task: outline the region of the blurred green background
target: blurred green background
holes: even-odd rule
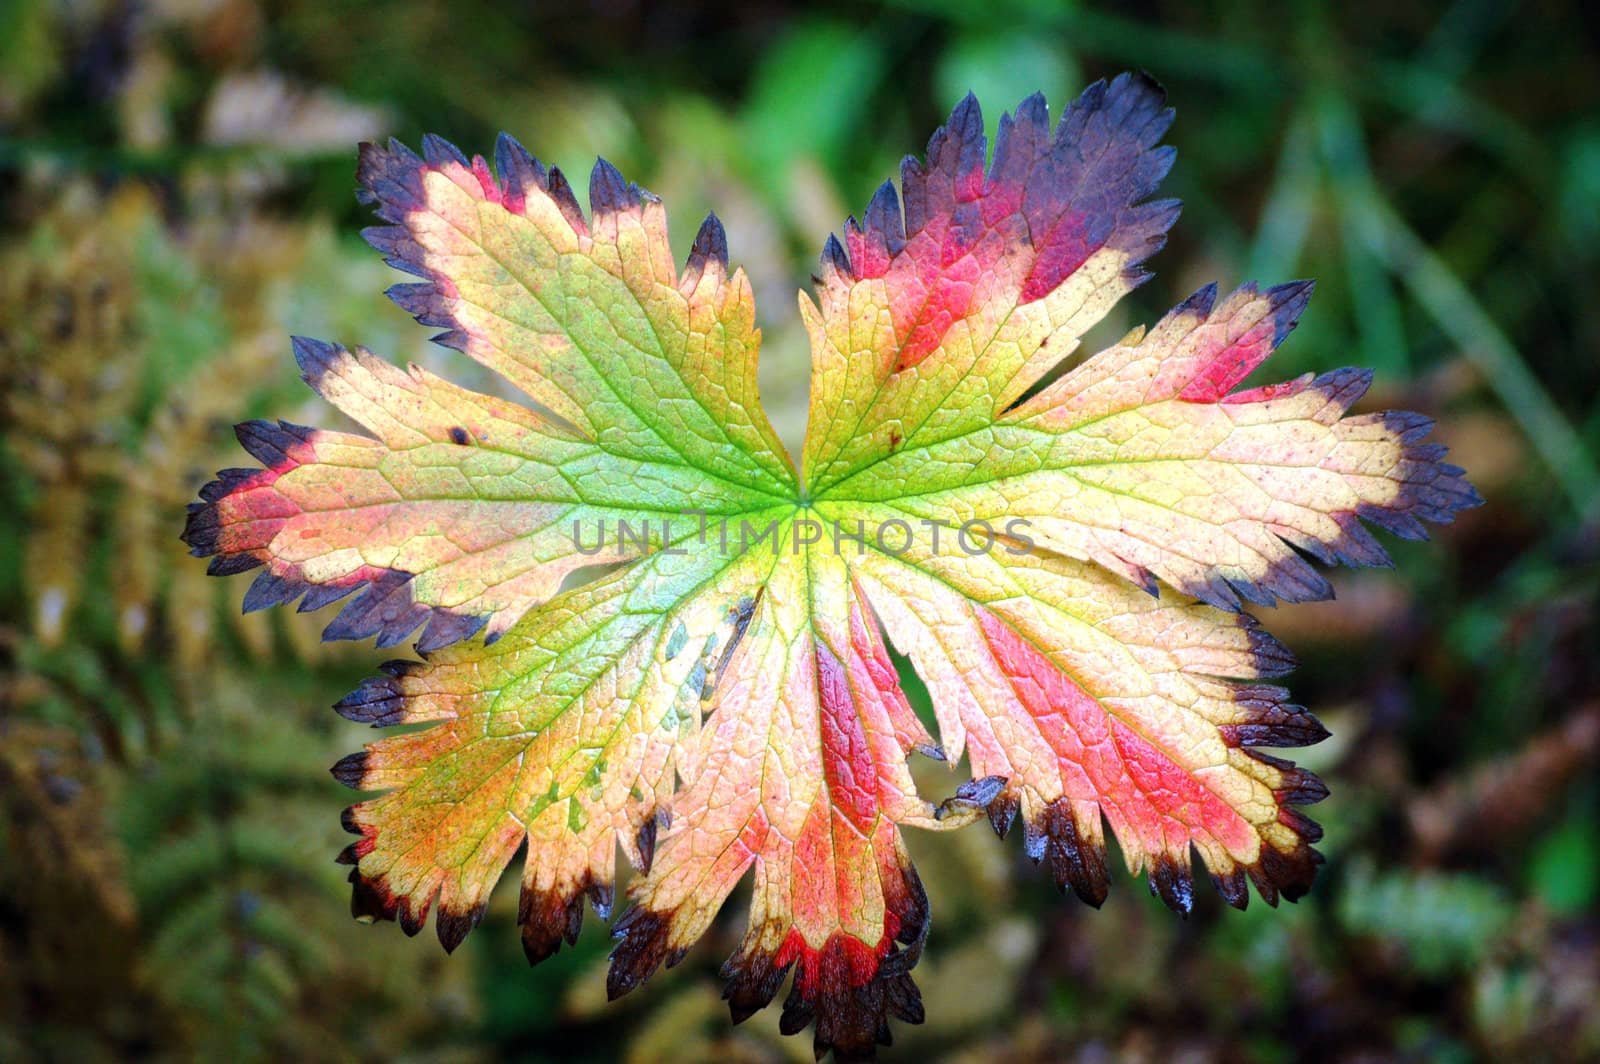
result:
[[[458,954],[347,917],[337,812],[349,800],[324,768],[371,736],[326,709],[387,653],[316,641],[324,617],[237,614],[246,580],[210,581],[177,541],[184,505],[215,468],[243,463],[227,427],[250,415],[330,422],[294,375],[290,332],[356,343],[486,385],[379,294],[394,278],[356,236],[366,219],[352,197],[355,141],[433,131],[480,152],[503,127],[546,160],[581,175],[599,153],[667,200],[681,254],[708,208],[727,222],[733,258],[752,273],[767,337],[761,379],[775,421],[792,442],[803,429],[807,356],[794,305],[823,241],[972,88],[990,120],[1037,88],[1058,108],[1091,79],[1142,66],[1169,88],[1180,160],[1165,188],[1188,204],[1158,271],[1094,336],[1110,340],[1211,280],[1319,278],[1313,306],[1268,376],[1361,363],[1379,371],[1369,404],[1425,410],[1488,501],[1423,545],[1393,543],[1397,572],[1336,572],[1337,602],[1265,612],[1305,664],[1290,682],[1335,734],[1302,757],[1328,779],[1326,873],[1301,905],[1229,912],[1208,889],[1182,922],[1124,876],[1101,913],[1057,896],[1019,851],[979,830],[911,842],[934,905],[923,1028],[899,1027],[887,1059],[986,1061],[1594,1060],[1600,1057],[1600,513],[1600,8],[1576,3],[1417,3],[1144,2],[1113,9],[1020,0],[904,0],[884,6],[779,2],[333,3],[298,0],[0,0],[0,507],[0,1059],[808,1061],[810,1038],[779,1039],[774,1010],[730,1029],[714,971],[743,930],[737,902],[682,966],[611,1008],[604,1007],[605,929],[591,919],[578,946],[530,970],[514,932],[515,875]]]

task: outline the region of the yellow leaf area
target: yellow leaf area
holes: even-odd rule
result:
[[[363,146],[360,179],[383,224],[366,235],[392,264],[420,278],[389,293],[439,336],[522,391],[522,402],[479,394],[356,348],[300,339],[295,350],[309,385],[365,428],[365,436],[252,421],[239,434],[261,468],[223,471],[192,508],[185,539],[222,574],[260,568],[245,605],[323,605],[352,594],[326,635],[416,643],[425,660],[392,662],[336,708],[373,726],[416,725],[338,763],[335,776],[368,793],[345,813],[356,912],[420,931],[431,909],[447,949],[479,922],[496,881],[526,843],[519,921],[532,962],[577,937],[585,899],[609,917],[618,849],[637,869],[607,984],[614,997],[682,958],[745,875],[755,879],[748,932],[722,971],[735,1021],[766,1005],[793,975],[780,1026],[790,1034],[814,1023],[816,1050],[856,1060],[923,1011],[911,974],[927,937],[930,905],[904,850],[901,828],[950,829],[985,817],[1002,836],[1020,819],[1028,855],[1091,905],[1106,898],[1108,825],[1130,867],[1175,911],[1192,907],[1195,855],[1230,905],[1301,897],[1316,875],[1318,827],[1296,808],[1326,794],[1318,779],[1259,748],[1308,745],[1327,733],[1275,684],[1293,660],[1240,606],[1329,596],[1312,563],[1387,564],[1365,521],[1411,539],[1478,498],[1414,414],[1346,414],[1369,378],[1349,369],[1240,392],[1305,309],[1310,284],[1200,292],[1164,318],[1040,388],[1046,374],[1144,273],[1178,209],[1149,198],[1173,161],[1160,142],[1172,115],[1149,80],[1127,76],[1089,88],[1052,127],[1040,96],[1003,118],[991,163],[972,98],[824,252],[815,300],[800,297],[813,348],[810,424],[797,472],[759,406],[753,297],[714,217],[701,228],[683,272],[673,266],[661,204],[602,163],[594,168],[585,218],[565,178],[502,137],[493,167],[431,137],[422,151]],[[918,795],[906,763],[912,753],[971,765],[971,778],[940,799]],[[909,707],[899,677],[908,664],[929,689],[937,738]]]

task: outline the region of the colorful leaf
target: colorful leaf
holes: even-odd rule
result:
[[[339,762],[334,775],[371,796],[346,811],[355,912],[419,930],[436,904],[438,937],[452,950],[482,917],[491,888],[526,842],[519,923],[531,962],[576,939],[585,898],[610,915],[617,846],[641,872],[618,924],[608,988],[615,997],[683,957],[745,874],[755,874],[749,931],[722,973],[735,1021],[768,1004],[792,972],[782,1029],[815,1025],[816,1049],[858,1059],[923,1012],[911,974],[927,936],[929,907],[900,831],[957,827],[985,815],[1002,835],[1020,816],[1028,855],[1092,905],[1106,897],[1105,824],[1155,894],[1181,913],[1193,905],[1192,850],[1229,904],[1299,898],[1312,884],[1319,828],[1296,808],[1326,794],[1316,777],[1257,748],[1308,745],[1327,733],[1277,685],[1293,660],[1240,606],[1328,597],[1327,581],[1306,561],[1387,564],[1364,520],[1408,539],[1479,500],[1415,414],[1347,414],[1369,378],[1349,370],[1236,392],[1296,323],[1311,285],[1198,293],[1146,334],[1138,332],[1040,389],[1039,381],[1143,274],[1178,208],[1148,199],[1172,162],[1162,93],[1145,78],[1091,86],[1052,130],[1041,96],[1004,118],[989,168],[977,101],[966,99],[902,176],[901,198],[888,183],[825,251],[817,301],[800,301],[814,351],[810,429],[798,476],[760,410],[750,286],[728,268],[721,226],[708,219],[681,274],[672,268],[661,205],[598,163],[585,219],[564,179],[502,137],[494,169],[431,137],[422,154],[363,146],[360,180],[386,225],[367,234],[392,264],[424,279],[390,290],[397,302],[527,395],[527,407],[326,343],[295,341],[306,380],[370,436],[249,422],[239,434],[264,469],[224,471],[192,509],[185,539],[221,573],[261,566],[247,609],[304,597],[312,608],[364,587],[326,634],[396,644],[422,625],[422,661],[393,662],[336,708],[372,726],[419,725]],[[937,804],[917,793],[906,763],[910,753],[970,762],[973,777]],[[901,692],[890,642],[906,655],[933,695],[937,743]],[[603,575],[562,592],[576,570],[601,563]]]

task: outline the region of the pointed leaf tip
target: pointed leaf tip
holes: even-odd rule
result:
[[[366,773],[366,767],[369,756],[367,752],[363,751],[347,755],[339,760],[330,770],[330,774],[342,784],[353,789],[361,789],[361,785]]]
[[[424,134],[422,141],[423,149],[423,159],[430,167],[441,167],[451,162],[464,167],[471,167],[468,158],[452,143],[434,134]]]
[[[610,213],[639,206],[641,202],[639,189],[628,182],[616,167],[603,158],[598,158],[591,173],[589,195],[591,212],[595,214]]]
[[[728,267],[729,259],[726,235],[723,225],[714,212],[710,212],[704,220],[694,240],[687,263],[687,268],[691,271],[703,270],[707,263],[716,261],[724,270]]]

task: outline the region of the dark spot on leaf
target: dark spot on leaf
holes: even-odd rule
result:
[[[685,625],[680,620],[674,628],[669,638],[665,653],[665,659],[670,661],[682,650],[687,641],[688,633]]]
[[[735,651],[741,643],[764,591],[764,585],[752,596],[743,596],[728,610],[726,619],[733,627],[733,632],[723,650],[712,675],[707,680],[702,691],[702,699],[709,699],[714,692],[715,686],[726,673]]]

